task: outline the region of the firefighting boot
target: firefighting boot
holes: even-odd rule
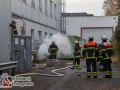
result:
[[[71,69],[76,69],[76,66],[74,64]]]
[[[83,69],[78,65],[76,65],[76,69],[81,70]]]
[[[87,78],[91,78],[91,76],[87,76]]]
[[[106,76],[102,78],[109,78],[109,75],[104,75]]]
[[[108,78],[112,78],[112,75],[109,75]]]
[[[103,66],[100,66],[100,71],[103,71]]]
[[[87,72],[87,78],[91,78],[91,72]]]
[[[99,78],[96,76],[94,76],[94,78]]]
[[[109,71],[109,78],[112,78],[112,71]]]
[[[110,72],[109,71],[105,71],[105,77],[102,78],[109,78]]]

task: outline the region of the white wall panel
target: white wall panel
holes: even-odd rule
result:
[[[93,35],[95,39],[94,40],[94,41],[99,42],[101,40],[101,36],[104,35],[106,35],[108,37],[108,41],[112,36],[112,28],[90,28],[86,29],[82,29],[82,39],[84,39],[88,40],[88,36],[91,35]]]
[[[50,26],[50,17],[48,17],[48,26]]]
[[[42,12],[45,13],[45,0],[42,0]]]
[[[96,16],[94,17],[66,17],[66,31],[67,35],[73,35],[80,36],[81,35],[80,28],[83,27],[114,27],[114,29],[117,24],[118,23],[114,23],[118,21],[118,16]]]
[[[12,12],[14,12],[15,14],[16,10],[16,0],[11,0],[11,8]]]
[[[41,23],[42,22],[41,15],[42,17],[41,13],[38,13],[38,21]]]
[[[21,13],[22,17],[24,14],[24,17],[27,17],[27,11],[26,13],[27,9],[27,8],[26,4],[22,3],[22,15]]]
[[[32,20],[38,21],[38,11],[32,8],[31,12],[32,10],[31,15],[32,13],[31,17],[32,15]]]
[[[45,0],[42,0],[42,11],[39,11],[39,0],[35,0],[35,7],[34,9],[31,5],[31,0],[26,0],[26,3],[22,2],[20,1],[22,0],[11,0],[11,8],[13,13],[23,16],[24,13],[25,18],[35,21],[36,22],[38,22],[36,23],[32,23],[34,22],[26,20],[26,28],[27,32],[26,30],[27,35],[31,35],[31,29],[34,29],[35,31],[36,36],[35,39],[38,39],[38,30],[41,30],[42,32],[42,36],[44,39],[44,34],[46,31],[49,36],[50,32],[52,34],[56,32],[60,31],[60,19],[59,21],[61,13],[60,9],[61,10],[59,6],[60,0],[52,0],[52,17],[54,18],[51,18],[50,13],[50,0],[48,0],[47,5],[48,9],[47,7],[48,14],[46,16],[45,11]],[[20,34],[20,26],[23,26],[23,22],[20,20],[19,21],[18,19],[17,28]],[[56,16],[57,21],[56,19],[55,21],[54,12],[54,4],[56,4],[56,7],[58,11],[55,12],[58,13]],[[43,25],[37,24],[38,23],[42,23]],[[47,25],[45,27],[44,24],[45,25]],[[56,28],[58,30],[55,30]],[[53,29],[54,27],[55,29]]]
[[[26,2],[30,7],[31,5],[31,0],[26,0]]]
[[[10,62],[10,58],[11,44],[11,28],[9,26],[11,22],[11,6],[10,8],[11,4],[10,0],[0,0],[0,12],[1,10],[0,15],[0,43],[1,41],[0,46],[0,63],[3,63]]]
[[[31,13],[31,7],[27,6],[27,18],[31,19],[32,18]]]
[[[22,14],[22,11],[21,4],[22,6],[21,2],[17,1],[16,0],[17,9],[15,6],[16,10],[16,13],[20,15]],[[25,7],[25,9],[26,9],[26,8]]]

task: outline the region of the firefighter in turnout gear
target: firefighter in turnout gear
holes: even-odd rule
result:
[[[17,21],[16,20],[12,20],[12,24],[10,24],[10,27],[12,27],[13,33],[14,34],[18,35],[18,33],[16,27],[16,23]]]
[[[91,78],[91,63],[92,65],[92,74],[94,78],[98,78],[97,75],[96,61],[96,59],[98,55],[98,50],[96,42],[93,41],[94,38],[92,34],[91,36],[90,34],[88,42],[85,43],[82,54],[85,58],[86,56],[87,73],[87,78]]]
[[[81,70],[80,63],[80,58],[81,50],[81,46],[80,46],[78,41],[76,39],[75,44],[74,53],[74,57],[72,69],[76,69]]]
[[[49,47],[48,51],[50,54],[50,59],[56,59],[56,55],[58,50],[60,49],[58,47],[55,43],[55,41],[52,41],[52,43]]]
[[[105,72],[105,77],[102,78],[112,78],[112,71],[111,64],[112,62],[111,57],[113,53],[112,46],[110,42],[107,42],[108,39],[107,38],[104,34],[102,37],[103,44],[101,50],[102,48],[101,55],[102,59],[103,57],[103,61]]]
[[[101,41],[99,42],[98,43],[98,48],[99,54],[98,59],[97,57],[97,62],[100,62],[100,70],[103,71],[104,69],[103,61],[101,56],[100,55],[101,55],[101,51],[102,41]]]

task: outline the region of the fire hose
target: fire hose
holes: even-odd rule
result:
[[[38,76],[42,76],[55,77],[63,77],[64,75],[65,74],[57,73],[57,71],[59,71],[64,70],[72,67],[73,66],[69,66],[62,68],[53,70],[52,73],[53,74],[48,74],[36,73],[31,73],[21,74],[15,75],[18,76],[24,76],[33,75]],[[69,64],[73,64],[71,63],[66,63]],[[37,67],[38,69],[38,65],[36,65]]]

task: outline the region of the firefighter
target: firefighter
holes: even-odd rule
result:
[[[76,69],[81,70],[80,64],[80,60],[81,48],[78,41],[76,39],[75,44],[74,53],[74,57],[72,69]]]
[[[83,45],[79,44],[80,48],[82,48],[82,46]]]
[[[52,41],[52,43],[49,47],[48,51],[50,54],[50,59],[56,59],[56,55],[58,50],[60,49],[58,47],[55,43],[55,41]]]
[[[82,54],[85,58],[86,56],[87,73],[87,78],[91,78],[91,63],[92,65],[92,74],[94,78],[98,78],[97,75],[96,61],[96,59],[98,55],[98,50],[97,45],[95,41],[92,40],[94,39],[93,35],[90,35],[88,38],[90,39],[85,43]]]
[[[102,37],[103,44],[101,48],[102,52],[101,50],[101,57],[103,58],[103,62],[105,71],[105,76],[102,78],[112,78],[112,70],[111,65],[112,61],[111,58],[113,51],[112,50],[112,46],[110,42],[107,42],[108,39],[107,38],[104,34]]]
[[[97,57],[97,62],[100,62],[100,70],[103,71],[104,69],[103,61],[101,56],[100,55],[101,55],[101,51],[102,41],[101,41],[99,42],[98,43],[98,48],[99,54],[98,59]]]
[[[18,35],[18,33],[16,27],[16,23],[17,21],[16,20],[12,20],[12,24],[10,24],[10,27],[12,27],[13,33],[14,34]]]

